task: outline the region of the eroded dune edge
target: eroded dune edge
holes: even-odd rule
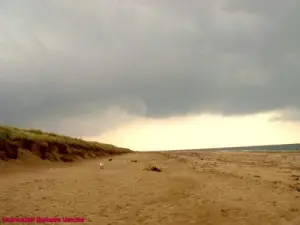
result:
[[[71,162],[83,159],[128,153],[133,152],[129,149],[123,148],[108,144],[93,142],[47,132],[43,132],[36,129],[22,129],[5,126],[0,126],[0,160],[20,159],[37,157],[43,160],[56,161]]]
[[[256,224],[269,225],[300,225],[300,151],[282,152],[196,151],[133,152],[127,149],[48,133],[37,130],[25,130],[7,127],[0,127],[1,138],[0,183],[0,218],[4,217],[9,220],[29,218],[46,218],[64,222],[54,224],[73,224],[65,222],[64,218],[79,218],[82,224],[108,225],[129,224],[162,224],[166,225],[199,224],[209,225],[220,224],[231,225],[235,224],[252,225]],[[104,167],[99,168],[99,162],[103,163]]]

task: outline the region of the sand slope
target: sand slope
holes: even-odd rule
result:
[[[174,152],[170,153],[133,153],[116,156],[109,162],[107,158],[73,163],[62,166],[50,163],[45,166],[28,169],[24,172],[6,173],[12,166],[8,161],[0,172],[0,216],[13,217],[83,217],[86,221],[80,224],[111,225],[124,224],[128,225],[141,224],[180,225],[191,224],[203,225],[207,224],[268,225],[300,224],[300,158],[298,153],[285,154],[279,153],[266,154],[262,153],[218,153],[188,152]],[[143,170],[149,165],[155,165],[163,169],[162,173]],[[104,169],[100,171],[98,163],[104,161]],[[19,166],[17,170],[26,170]]]

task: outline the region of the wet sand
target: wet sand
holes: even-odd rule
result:
[[[147,153],[133,153],[117,156],[110,161],[106,158],[61,165],[52,163],[38,164],[29,168],[19,163],[6,162],[0,172],[0,216],[14,218],[35,217],[62,218],[60,217],[84,218],[84,222],[79,224],[110,225],[132,225],[136,224],[185,225],[189,224],[206,225],[227,225],[231,224],[242,225],[300,225],[300,153],[254,153],[196,152],[181,151],[181,152]],[[150,165],[154,165],[162,169],[162,173],[143,170]],[[104,170],[99,169],[99,162],[104,162]],[[62,223],[57,222],[51,224],[75,224],[66,222]]]

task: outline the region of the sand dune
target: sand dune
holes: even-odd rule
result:
[[[127,225],[142,224],[181,225],[185,224],[210,225],[227,225],[231,224],[244,225],[283,225],[287,224],[300,225],[300,157],[298,153],[265,153],[187,152],[146,153],[133,153],[116,156],[110,161],[106,158],[78,162],[67,164],[49,163],[26,168],[20,163],[6,162],[0,172],[0,216],[9,218],[26,217],[71,218],[84,219],[83,224],[106,225],[115,225],[122,224]],[[162,172],[154,172],[145,170],[150,164],[162,168]],[[52,224],[75,224],[70,221],[62,223],[56,222]],[[104,163],[104,169],[99,169],[99,161]]]

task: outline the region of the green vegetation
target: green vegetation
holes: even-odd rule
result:
[[[113,145],[109,144],[97,143],[99,142],[86,141],[78,138],[74,138],[63,135],[56,134],[48,132],[44,132],[40,130],[36,129],[23,129],[7,126],[0,125],[0,140],[7,139],[12,141],[19,140],[28,140],[36,142],[42,141],[44,142],[58,144],[62,144],[76,148],[89,149],[101,149],[105,152],[110,153],[123,153],[130,152],[132,151],[126,148],[117,147]]]

